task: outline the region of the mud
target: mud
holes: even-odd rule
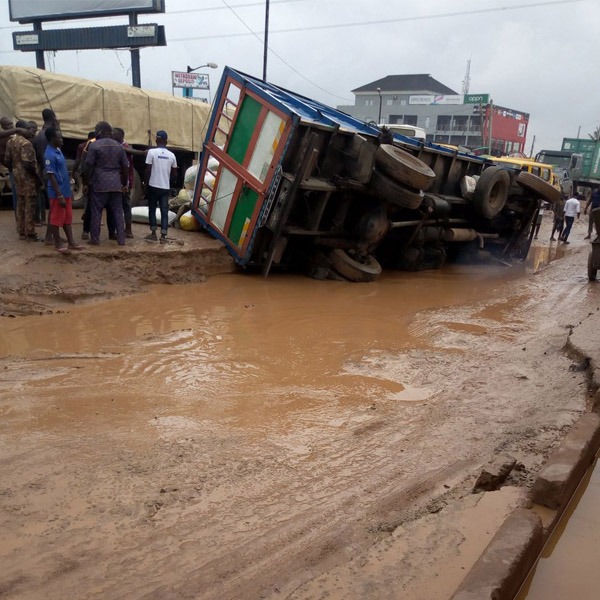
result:
[[[585,247],[572,244],[563,260],[519,269],[460,267],[416,274],[387,274],[376,284],[356,285],[285,276],[267,279],[229,275],[213,277],[202,284],[154,286],[147,293],[68,308],[68,312],[0,320],[0,530],[0,595],[7,598],[312,598],[448,598],[511,509],[519,504],[548,452],[587,406],[587,374],[568,370],[573,362],[563,349],[569,325],[600,305],[600,288],[586,282]],[[523,465],[499,492],[470,494],[480,468],[499,453],[509,453]]]

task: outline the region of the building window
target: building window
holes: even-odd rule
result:
[[[417,124],[417,115],[404,115],[404,118],[403,123],[409,125],[416,126]]]
[[[368,106],[372,106],[374,105],[374,101],[372,100],[365,100],[365,105]]]
[[[392,106],[393,102],[393,100],[392,99],[388,99],[387,101],[386,99],[386,105],[388,106]]]
[[[400,102],[401,107],[402,106],[406,106],[407,105],[407,101],[404,99],[403,98]]]

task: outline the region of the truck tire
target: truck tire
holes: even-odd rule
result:
[[[369,184],[373,192],[393,206],[410,209],[418,209],[422,202],[424,197],[422,192],[416,189],[410,189],[397,183],[396,181],[374,169]]]
[[[377,149],[375,156],[376,165],[385,173],[399,183],[421,190],[428,190],[434,182],[435,174],[433,170],[421,160],[409,153],[391,144],[382,144]]]
[[[488,167],[481,175],[477,183],[473,197],[473,208],[478,215],[486,219],[491,219],[498,215],[504,207],[507,201],[510,182],[510,177],[506,170],[499,167]]]
[[[594,265],[593,257],[593,253],[594,252],[590,251],[588,257],[588,277],[589,281],[594,281],[596,280],[598,268]]]
[[[358,257],[342,249],[333,249],[329,255],[332,266],[336,271],[347,279],[353,282],[371,282],[376,280],[383,271],[378,261],[371,255],[364,257]]]
[[[69,174],[73,173],[72,174],[71,178],[72,198],[72,204],[73,208],[80,208],[84,206],[82,200],[84,195],[83,192],[83,180],[80,172],[79,171],[72,173],[75,161],[72,159],[66,159],[66,164]]]
[[[527,172],[521,172],[517,177],[516,182],[522,187],[536,194],[541,198],[549,202],[553,205],[561,201],[561,195],[559,191],[551,185],[539,177]]]
[[[144,196],[144,192],[141,179],[136,169],[134,169],[133,187],[130,191],[130,199],[132,207],[141,206],[147,206],[147,200]]]

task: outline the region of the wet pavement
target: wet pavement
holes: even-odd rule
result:
[[[540,559],[533,572],[516,600],[561,600],[569,598],[580,600],[594,600],[600,596],[600,571],[598,567],[598,559],[600,544],[600,465],[596,459],[580,486],[545,547]]]

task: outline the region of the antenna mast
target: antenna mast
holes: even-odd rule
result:
[[[465,76],[462,82],[462,93],[464,94],[468,94],[469,92],[471,79],[470,81],[470,75],[471,59],[467,60],[467,64]]]

